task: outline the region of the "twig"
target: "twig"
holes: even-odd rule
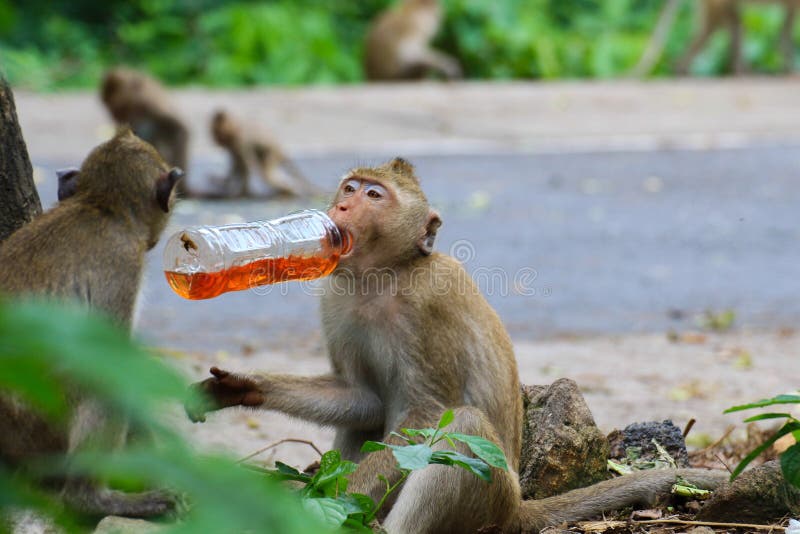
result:
[[[733,474],[733,471],[731,469],[718,453],[713,454],[716,458],[725,468],[730,474]]]
[[[704,453],[715,448],[725,441],[735,429],[735,425],[729,425],[723,435],[717,440],[715,442],[700,450],[699,453]]]
[[[693,427],[696,422],[696,418],[691,418],[687,423],[683,431],[682,435],[684,439],[685,439]]]
[[[236,462],[237,464],[242,463],[264,452],[281,444],[289,442],[305,444],[313,448],[321,457],[323,455],[322,451],[312,442],[313,441],[294,438],[285,438],[260,449],[240,459]]]
[[[729,528],[736,528],[760,530],[777,531],[785,532],[786,528],[781,526],[738,523],[712,522],[694,521],[675,519],[658,519],[656,520],[642,520],[644,521],[631,520],[631,522],[639,525],[658,524],[674,524],[698,526],[703,526]]]

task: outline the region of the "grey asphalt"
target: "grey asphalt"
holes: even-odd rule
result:
[[[422,156],[412,157],[431,203],[440,210],[444,221],[436,248],[455,253],[477,280],[517,341],[571,335],[648,332],[693,328],[696,315],[706,310],[735,309],[738,327],[769,328],[797,325],[800,318],[800,147],[789,144],[726,150],[628,152],[534,155]],[[301,346],[320,346],[317,300],[308,286],[294,283],[230,294],[206,301],[185,301],[170,291],[163,277],[160,247],[150,253],[138,325],[149,341],[160,346],[207,352],[286,347],[287,339]],[[168,233],[186,226],[275,217],[296,209],[322,206],[321,201],[186,202],[175,211]],[[380,160],[332,156],[298,159],[298,164],[317,184],[331,189],[347,168]],[[72,162],[33,160],[46,171],[39,189],[45,206],[55,201],[52,168]],[[195,178],[217,171],[218,162],[200,160],[191,168]]]

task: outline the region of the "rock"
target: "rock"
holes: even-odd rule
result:
[[[611,458],[618,459],[626,458],[628,449],[634,447],[640,448],[639,461],[653,461],[659,458],[658,452],[652,441],[655,439],[670,455],[676,462],[677,467],[689,467],[689,460],[685,442],[681,430],[668,419],[660,423],[656,422],[635,423],[628,425],[623,431],[615,430],[608,435],[611,451]]]
[[[757,523],[767,524],[781,519],[787,515],[797,517],[800,513],[800,490],[787,482],[784,478],[778,461],[770,461],[741,475],[730,484],[716,491],[697,516],[698,520]]]
[[[549,386],[522,386],[524,409],[522,444],[519,475],[524,499],[538,499],[563,493],[572,489],[588,486],[607,478],[608,441],[598,428],[575,382],[561,378]]]
[[[165,526],[140,519],[135,519],[117,516],[107,516],[100,521],[95,529],[94,534],[154,534],[165,531]]]

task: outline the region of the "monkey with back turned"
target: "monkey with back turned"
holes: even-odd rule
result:
[[[0,293],[19,296],[33,295],[56,300],[72,301],[109,315],[124,328],[130,330],[146,252],[154,247],[166,225],[175,197],[174,191],[183,171],[168,166],[154,148],[133,135],[128,129],[117,133],[113,139],[95,148],[79,168],[59,174],[59,204],[18,230],[0,245]],[[69,413],[64,426],[56,426],[10,395],[0,393],[0,458],[6,465],[21,468],[43,456],[93,450],[111,451],[124,444],[128,432],[126,419],[90,396],[73,391],[68,399]],[[112,490],[95,481],[69,476],[62,484],[62,498],[66,504],[80,513],[95,517],[109,515],[148,517],[174,512],[178,502],[174,495],[162,490],[133,493]]]
[[[189,132],[183,120],[176,112],[176,107],[170,100],[167,92],[158,80],[140,71],[122,67],[118,67],[108,71],[103,78],[100,89],[100,97],[115,123],[119,126],[128,125],[137,136],[154,146],[168,164],[187,170]],[[177,185],[180,196],[187,197],[192,195],[185,178]]]
[[[369,495],[377,502],[389,486],[402,478],[390,449],[365,455],[360,448],[367,439],[398,443],[391,433],[406,428],[433,428],[444,410],[454,409],[455,418],[448,430],[484,437],[500,445],[508,461],[509,472],[492,468],[492,483],[485,483],[467,471],[434,465],[411,473],[385,507],[384,528],[391,533],[474,532],[489,526],[508,533],[533,532],[550,525],[590,518],[603,512],[643,502],[648,503],[669,492],[678,475],[704,488],[714,488],[728,479],[727,473],[693,469],[645,471],[546,499],[522,501],[517,473],[521,448],[522,404],[512,342],[497,315],[458,261],[432,249],[442,218],[430,207],[411,164],[398,158],[378,167],[355,168],[343,178],[327,212],[340,229],[351,236],[352,247],[326,281],[321,306],[323,328],[331,366],[329,374],[310,377],[254,373],[236,374],[212,367],[212,377],[193,386],[208,396],[208,402],[186,406],[190,419],[201,422],[209,411],[235,406],[274,410],[337,429],[334,445],[349,460],[360,462],[347,490]]]

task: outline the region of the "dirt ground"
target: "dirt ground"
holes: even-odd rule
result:
[[[573,378],[580,386],[600,428],[605,432],[639,421],[671,419],[681,428],[692,418],[698,420],[690,434],[690,443],[699,443],[719,437],[729,425],[737,425],[743,433],[742,414],[722,414],[733,403],[741,403],[795,390],[800,372],[800,334],[785,330],[773,332],[738,332],[687,337],[683,342],[669,341],[666,335],[639,335],[552,340],[534,343],[517,343],[516,352],[521,381],[528,384],[550,383],[561,377]],[[313,441],[323,451],[331,446],[333,431],[274,413],[234,409],[208,416],[206,424],[191,424],[177,409],[173,415],[174,422],[200,449],[226,452],[241,457],[282,439],[295,438]],[[328,369],[326,357],[319,348],[310,354],[306,350],[295,352],[263,352],[251,354],[174,354],[175,362],[194,379],[203,378],[212,364],[239,371],[263,370],[269,372],[304,374],[324,373]],[[302,467],[318,458],[313,449],[305,444],[284,443],[259,456],[265,464],[276,460]]]

